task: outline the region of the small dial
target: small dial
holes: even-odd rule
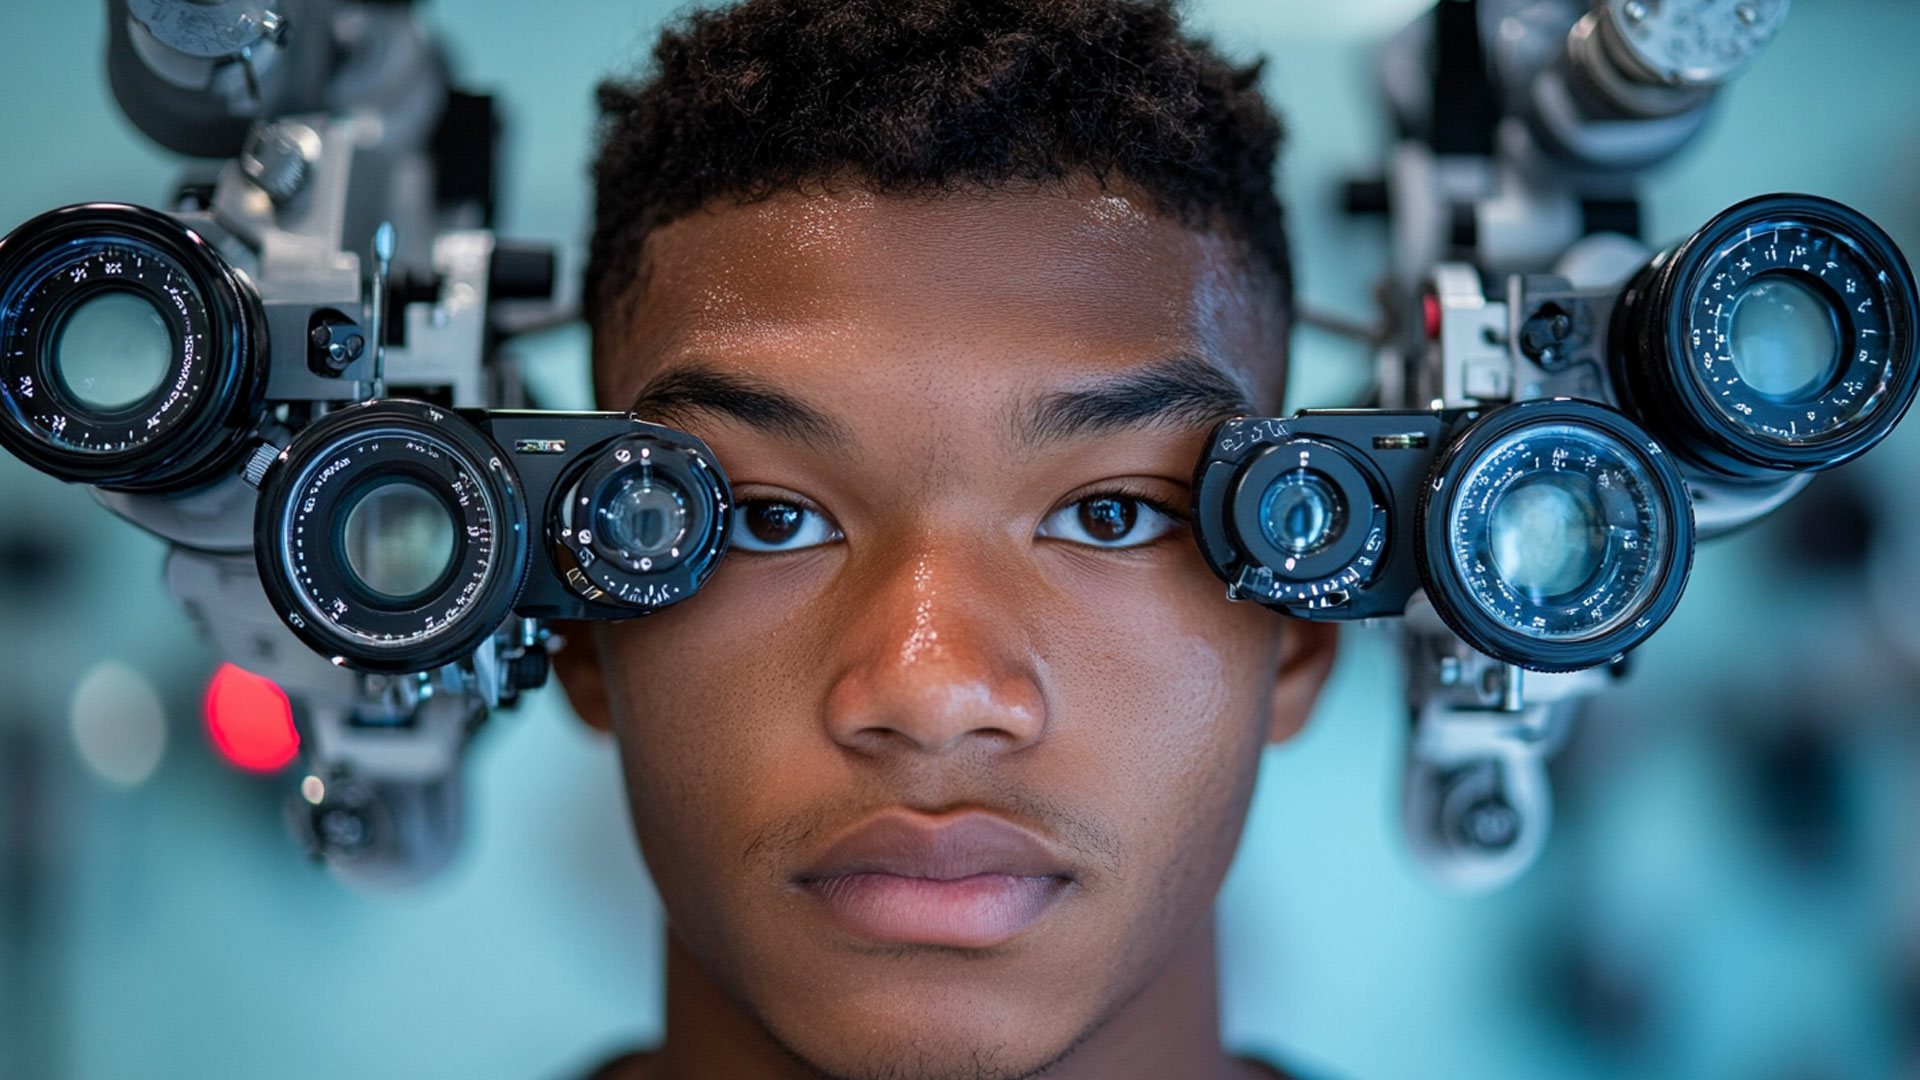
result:
[[[1635,58],[1659,80],[1673,84],[1711,86],[1725,82],[1750,63],[1771,40],[1786,16],[1789,0],[1608,0],[1607,8],[1614,28],[1635,54]]]

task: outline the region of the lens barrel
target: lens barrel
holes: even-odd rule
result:
[[[1386,508],[1362,458],[1328,440],[1302,437],[1272,445],[1243,466],[1228,495],[1235,561],[1264,570],[1241,578],[1239,584],[1265,603],[1310,606],[1351,595],[1371,582],[1387,540]]]
[[[1603,405],[1555,398],[1506,406],[1485,414],[1465,428],[1439,455],[1421,499],[1416,547],[1421,579],[1434,609],[1458,636],[1483,654],[1546,673],[1579,670],[1610,661],[1646,640],[1671,613],[1684,590],[1694,548],[1692,507],[1683,478],[1660,444],[1625,416]]]
[[[528,574],[528,510],[518,476],[495,445],[470,422],[440,407],[414,401],[388,400],[338,409],[305,429],[267,472],[255,520],[255,554],[267,596],[292,630],[318,652],[354,669],[395,674],[425,671],[469,657],[510,615]]]
[[[82,204],[37,215],[0,240],[0,444],[33,466],[63,480],[127,491],[174,491],[201,483],[236,461],[263,410],[266,344],[264,320],[252,289],[207,240],[167,214],[124,204]]]
[[[648,432],[614,439],[592,450],[573,481],[566,484],[548,520],[556,567],[570,589],[584,599],[643,612],[655,610],[693,594],[716,568],[728,543],[730,488],[705,445],[691,435],[648,424]]]
[[[1863,215],[1839,203],[1813,196],[1781,193],[1748,200],[1724,211],[1678,247],[1655,259],[1630,282],[1614,314],[1614,380],[1623,402],[1674,452],[1714,473],[1763,481],[1784,472],[1823,469],[1856,457],[1887,436],[1920,390],[1914,277],[1904,257],[1887,234]]]

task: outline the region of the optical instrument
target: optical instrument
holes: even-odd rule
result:
[[[724,475],[697,439],[620,415],[537,411],[498,346],[518,331],[566,322],[574,313],[551,246],[504,241],[492,231],[498,122],[490,98],[451,86],[448,64],[407,5],[326,0],[108,0],[107,70],[123,113],[156,142],[189,155],[223,160],[214,173],[193,169],[163,209],[105,202],[64,207],[33,218],[0,240],[0,445],[48,474],[91,487],[107,508],[168,541],[167,584],[223,658],[280,685],[292,703],[304,765],[287,813],[295,834],[341,878],[382,887],[417,882],[447,864],[460,834],[460,773],[467,740],[488,716],[546,680],[551,618],[631,618],[684,599],[698,589],[725,549],[730,503]]]
[[[1914,289],[1907,263],[1883,232],[1855,210],[1811,195],[1769,195],[1730,207],[1673,248],[1657,252],[1642,242],[1641,176],[1696,141],[1735,78],[1760,56],[1788,16],[1787,0],[1443,0],[1391,38],[1379,57],[1380,88],[1398,138],[1379,175],[1346,185],[1347,210],[1387,218],[1392,259],[1379,289],[1383,320],[1366,338],[1377,354],[1365,403],[1392,410],[1494,411],[1515,402],[1565,397],[1614,406],[1659,442],[1684,481],[1698,540],[1709,540],[1759,520],[1802,491],[1815,473],[1874,447],[1902,417],[1913,396]],[[1490,655],[1448,597],[1421,590],[1397,621],[1410,720],[1402,822],[1412,852],[1441,882],[1475,892],[1509,883],[1539,855],[1552,815],[1545,761],[1564,740],[1581,703],[1624,677],[1625,660],[1549,674],[1517,653]]]
[[[337,409],[306,428],[265,472],[256,520],[255,554],[267,595],[295,635],[333,662],[364,671],[411,674],[458,662],[474,653],[512,614],[524,619],[618,618],[651,612],[691,596],[711,574],[726,546],[731,499],[725,479],[705,445],[690,435],[616,414],[501,411],[457,414],[427,403],[390,399]]]
[[[1234,595],[1306,620],[1352,620],[1404,614],[1414,593],[1421,591],[1448,628],[1478,651],[1504,663],[1543,672],[1575,671],[1616,660],[1651,635],[1673,610],[1684,588],[1694,549],[1691,510],[1679,472],[1659,443],[1622,414],[1593,403],[1556,399],[1513,404],[1480,412],[1307,411],[1287,419],[1241,418],[1220,425],[1196,473],[1192,521],[1202,554]]]

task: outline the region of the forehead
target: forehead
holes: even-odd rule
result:
[[[1198,230],[1156,213],[1143,199],[1087,181],[1059,187],[880,196],[857,187],[787,193],[698,212],[662,227],[648,236],[641,278],[624,307],[595,337],[596,386],[604,408],[625,408],[648,380],[684,360],[751,367],[758,376],[846,374],[856,360],[863,375],[899,374],[1047,385],[1185,354],[1215,365],[1257,402],[1276,405],[1284,375],[1284,327],[1269,289],[1254,277],[1241,244],[1216,232]]]

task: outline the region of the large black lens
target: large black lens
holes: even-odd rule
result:
[[[557,564],[569,586],[585,599],[646,612],[691,596],[710,575],[726,546],[731,496],[724,477],[713,464],[707,447],[688,434],[653,425],[643,425],[644,433],[614,439],[584,454],[580,469],[568,483],[550,525]]]
[[[1664,621],[1683,591],[1693,548],[1692,511],[1681,476],[1658,444],[1619,413],[1591,403],[1556,400],[1518,404],[1493,411],[1468,428],[1437,462],[1422,512],[1421,575],[1435,608],[1462,639],[1485,654],[1540,671],[1576,670],[1608,661],[1637,645]]]
[[[168,215],[128,205],[95,204],[63,208],[30,220],[0,241],[0,443],[30,464],[61,479],[129,491],[173,490],[201,483],[235,462],[263,409],[265,339],[256,298],[219,254],[198,235]]]
[[[1872,447],[1899,422],[1920,386],[1920,364],[1915,363],[1916,299],[1912,271],[1890,237],[1861,214],[1830,200],[1800,195],[1773,195],[1748,201],[1725,211],[1677,248],[1655,260],[1631,282],[1615,315],[1616,375],[1623,399],[1675,452],[1724,475],[1757,479],[1836,465]]]
[[[267,594],[290,627],[316,650],[351,668],[407,673],[428,670],[469,656],[510,616],[528,568],[527,513],[517,477],[484,435],[453,413],[425,403],[391,400],[340,409],[305,428],[266,477],[256,515],[256,557]]]

